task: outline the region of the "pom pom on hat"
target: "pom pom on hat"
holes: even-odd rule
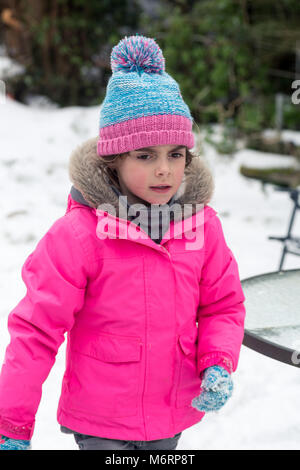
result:
[[[136,36],[124,37],[113,49],[111,55],[111,68],[113,73],[120,71],[126,73],[134,72],[143,73],[141,72],[150,73],[155,73],[162,74],[165,70],[165,61],[161,49],[153,39],[137,35]]]

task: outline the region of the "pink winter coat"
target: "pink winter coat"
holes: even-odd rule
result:
[[[240,282],[237,264],[225,241],[219,218],[207,203],[212,193],[212,178],[207,168],[197,159],[186,169],[185,178],[178,193],[180,204],[199,204],[198,211],[186,213],[182,221],[176,216],[159,245],[141,231],[128,229],[129,222],[118,216],[118,199],[100,169],[96,151],[96,139],[91,139],[73,152],[70,162],[70,174],[74,185],[83,195],[89,206],[77,202],[69,196],[66,213],[52,225],[26,260],[22,269],[22,277],[28,292],[9,315],[8,324],[11,340],[7,348],[0,376],[0,433],[13,438],[30,439],[33,433],[36,412],[41,398],[42,385],[54,364],[56,354],[67,331],[67,358],[57,416],[59,424],[81,433],[108,438],[127,440],[153,440],[171,437],[200,421],[204,414],[191,407],[191,400],[199,395],[201,383],[200,373],[207,367],[219,364],[231,372],[236,369],[244,331],[245,301]],[[106,210],[96,207],[109,202]]]

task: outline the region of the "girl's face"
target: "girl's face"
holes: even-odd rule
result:
[[[139,203],[146,201],[151,204],[164,204],[168,202],[177,191],[183,179],[186,159],[186,149],[184,146],[164,145],[151,147],[130,151],[127,155],[123,155],[117,159],[116,168],[122,193],[127,196],[129,204]],[[169,186],[165,189],[156,189],[154,188],[161,185]]]

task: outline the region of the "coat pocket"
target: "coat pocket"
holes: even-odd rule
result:
[[[190,333],[184,333],[178,336],[178,342],[179,366],[178,382],[176,397],[176,407],[178,408],[190,406],[192,399],[200,394],[201,380],[197,372],[197,337],[198,329],[196,328]]]
[[[142,344],[139,337],[127,337],[102,332],[97,334],[80,330],[76,332],[70,339],[70,358],[68,387],[70,408],[92,415],[118,417],[135,415],[137,411],[137,399],[140,381]]]

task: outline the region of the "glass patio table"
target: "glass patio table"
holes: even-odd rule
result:
[[[245,333],[243,343],[246,347],[271,358],[296,367],[300,367],[300,269],[294,269],[292,270],[280,271],[262,274],[243,280],[242,283],[243,290],[246,298],[245,303],[246,312],[245,327]]]

